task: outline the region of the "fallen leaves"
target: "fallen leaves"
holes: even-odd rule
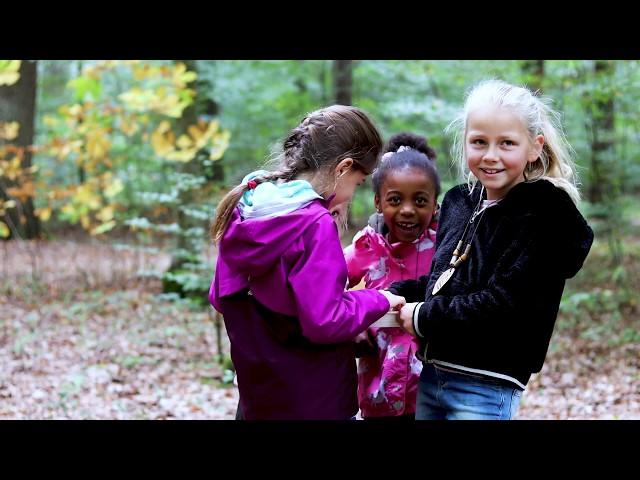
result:
[[[102,284],[102,290],[75,291],[73,295],[48,298],[45,294],[34,303],[32,294],[16,295],[16,284],[11,287],[12,296],[7,295],[7,285],[3,285],[0,298],[0,419],[234,419],[237,402],[237,389],[221,385],[223,371],[215,361],[217,355],[215,329],[207,311],[192,311],[187,306],[157,299],[158,286],[140,281],[137,286],[120,291]],[[224,353],[228,355],[226,335],[223,342]],[[58,265],[65,264],[64,259],[58,258]]]

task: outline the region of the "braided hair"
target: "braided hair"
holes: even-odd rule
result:
[[[223,198],[218,206],[211,230],[212,237],[217,243],[225,232],[233,211],[241,197],[248,190],[263,182],[289,181],[306,174],[320,179],[321,184],[329,184],[332,170],[344,159],[351,158],[355,167],[369,174],[376,168],[383,141],[378,131],[366,114],[354,106],[334,105],[310,113],[285,137],[282,146],[282,151],[267,174],[255,178],[250,182],[236,186]]]

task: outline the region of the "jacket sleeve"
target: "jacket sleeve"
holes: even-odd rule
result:
[[[429,280],[429,273],[418,278],[417,280],[413,279],[399,281],[392,283],[388,289],[390,292],[404,297],[408,303],[424,301],[427,284]]]
[[[366,289],[355,291],[344,291],[347,278],[347,269],[336,226],[329,215],[322,217],[307,229],[303,235],[304,249],[299,253],[289,274],[289,286],[294,297],[303,335],[311,341],[317,343],[340,343],[351,339],[385,314],[390,308],[388,300],[376,290]]]

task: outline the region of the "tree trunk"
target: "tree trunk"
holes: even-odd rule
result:
[[[598,90],[591,100],[591,124],[592,130],[591,151],[591,180],[588,196],[591,202],[601,207],[601,215],[606,224],[602,232],[607,240],[612,267],[620,267],[623,263],[624,248],[621,240],[624,223],[621,213],[620,198],[621,172],[618,171],[615,147],[615,138],[614,67],[614,62],[609,60],[595,61],[594,70]],[[624,284],[624,277],[619,277],[615,283]]]
[[[203,117],[207,120],[217,115],[220,106],[214,101],[201,93],[208,91],[210,86],[207,80],[198,77],[189,87],[197,92],[193,103],[184,110],[182,116],[176,121],[179,134],[186,132],[188,127],[197,123],[199,118]],[[197,155],[192,161],[179,165],[179,171],[186,174],[206,177],[211,181],[223,182],[224,174],[220,161],[215,161],[210,167],[206,166]],[[192,205],[199,202],[193,190],[189,189],[180,191],[177,213],[177,221],[183,231],[189,228],[206,226],[200,221],[184,213],[179,207]],[[185,235],[178,235],[178,248],[189,251],[193,251],[190,241]],[[189,259],[173,257],[170,270],[179,269]],[[198,73],[196,60],[182,60],[188,70]],[[204,169],[210,169],[207,173]]]
[[[328,77],[327,73],[329,62],[324,60],[320,64],[320,73],[319,80],[321,87],[321,103],[324,107],[328,103],[329,99],[329,94],[328,92],[329,88],[327,84],[327,77]]]
[[[0,122],[18,122],[20,126],[18,136],[15,140],[7,141],[0,139],[0,146],[9,143],[25,149],[22,165],[22,169],[28,169],[32,163],[32,154],[28,147],[33,145],[35,118],[37,78],[37,66],[35,61],[22,61],[20,67],[20,77],[16,84],[8,86],[0,86]],[[33,199],[29,198],[17,208],[9,209],[8,214],[9,220],[14,226],[18,235],[22,238],[34,239],[40,234],[40,224],[34,213]],[[5,192],[0,189],[0,195],[7,199]],[[2,183],[6,186],[11,185],[6,182]]]
[[[187,229],[196,226],[194,219],[183,212],[179,207],[191,205],[194,201],[194,196],[192,190],[188,189],[180,191],[176,215],[177,215],[177,222],[182,231],[178,238],[178,248],[190,251],[189,241],[182,232]],[[198,116],[197,111],[197,92],[193,103],[184,110],[182,115],[177,121],[177,135],[187,132],[187,127],[196,124]],[[189,162],[179,165],[178,170],[183,173],[194,175],[201,175],[201,165],[196,158]],[[180,257],[173,257],[169,271],[181,268],[182,264],[191,260]],[[192,60],[181,60],[180,63],[184,63],[189,71],[195,71],[197,74],[196,61]],[[197,91],[197,82],[194,82],[188,86]]]
[[[336,104],[347,105],[352,105],[352,60],[333,60],[333,78],[334,100]],[[347,218],[347,227],[350,228],[353,222],[351,209],[348,209]]]
[[[334,95],[335,103],[343,105],[352,105],[352,60],[334,60],[333,65],[333,75]]]
[[[188,70],[198,73],[198,77],[192,86],[198,93],[195,98],[193,104],[186,109],[182,118],[181,123],[185,130],[188,126],[196,123],[198,118],[202,117],[208,121],[219,114],[220,110],[219,104],[208,95],[211,88],[211,80],[202,77],[198,70],[196,61],[192,60],[183,60]],[[205,175],[209,181],[224,183],[224,170],[221,161],[214,161],[212,165],[206,168]]]
[[[544,60],[526,60],[522,62],[521,66],[527,86],[533,91],[541,91],[544,75]]]
[[[615,159],[614,144],[615,133],[614,128],[614,100],[613,93],[608,89],[591,99],[592,108],[591,173],[592,179],[588,193],[589,200],[594,203],[601,202],[605,194],[612,194],[615,181],[614,163]],[[594,70],[597,79],[602,79],[602,85],[610,85],[609,79],[613,76],[613,61],[595,61]]]

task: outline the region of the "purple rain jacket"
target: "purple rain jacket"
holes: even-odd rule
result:
[[[246,419],[304,419],[341,420],[348,419],[357,413],[357,379],[353,338],[389,311],[389,301],[376,290],[345,291],[347,271],[337,228],[323,199],[313,199],[301,207],[281,215],[270,214],[263,217],[241,218],[242,203],[235,209],[228,227],[220,242],[215,275],[209,293],[210,303],[222,314],[231,345],[231,357],[236,369],[241,408]]]

